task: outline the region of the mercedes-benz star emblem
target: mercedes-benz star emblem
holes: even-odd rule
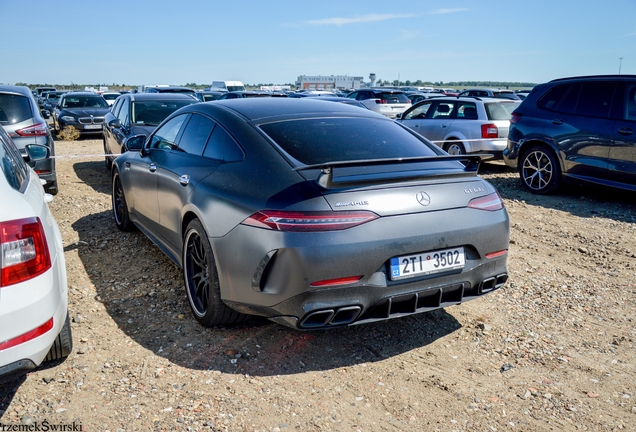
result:
[[[427,206],[429,205],[431,200],[429,195],[425,192],[420,191],[416,194],[416,198],[419,204],[423,206]]]

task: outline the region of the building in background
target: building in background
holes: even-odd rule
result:
[[[363,77],[357,77],[345,75],[343,76],[339,75],[321,76],[312,76],[300,75],[295,84],[297,90],[305,89],[303,90],[333,90],[338,89],[342,90],[359,89],[363,84]]]

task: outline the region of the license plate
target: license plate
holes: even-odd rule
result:
[[[84,125],[84,129],[102,129],[102,125],[100,124],[87,124],[89,125]]]
[[[419,254],[395,257],[391,258],[390,263],[391,270],[390,275],[390,280],[396,280],[444,272],[452,270],[461,269],[465,266],[465,255],[463,247],[427,252]]]

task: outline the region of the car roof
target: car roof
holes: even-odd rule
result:
[[[612,79],[617,80],[615,79],[626,80],[632,80],[636,79],[636,75],[620,74],[622,75],[615,75],[609,74],[611,75],[598,75],[578,76],[559,78],[549,81],[550,82],[555,82],[571,80],[589,80],[600,79],[598,80]]]
[[[225,100],[217,100],[212,103],[190,105],[178,111],[183,112],[191,112],[196,111],[205,112],[212,115],[219,109],[231,111],[241,116],[246,120],[255,122],[302,118],[307,117],[370,117],[390,121],[388,117],[373,112],[369,110],[362,110],[358,107],[342,103],[336,104],[328,104],[318,98],[240,98]]]
[[[501,103],[518,102],[518,101],[510,99],[495,98],[489,97],[462,96],[443,96],[427,99],[417,103],[420,104],[424,102],[445,101],[450,101],[454,102],[458,101],[479,101],[493,103]]]
[[[64,94],[64,96],[68,95],[71,96],[92,96],[101,97],[101,95],[91,91],[72,91]]]
[[[2,85],[0,85],[0,92],[9,93],[18,93],[25,96],[30,96],[32,97],[33,95],[31,91],[28,87],[24,86]]]

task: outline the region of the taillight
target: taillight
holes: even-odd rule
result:
[[[504,249],[504,250],[497,251],[488,253],[485,255],[487,259],[493,259],[498,257],[503,256],[508,253],[508,249]]]
[[[496,125],[494,124],[482,124],[481,126],[481,130],[482,138],[498,138],[498,129]]]
[[[253,214],[242,222],[243,224],[266,229],[280,231],[324,231],[343,230],[366,223],[379,217],[375,213],[364,211],[319,212],[298,212],[276,211],[265,210]]]
[[[388,100],[380,99],[376,99],[376,104],[387,104],[389,103]]]
[[[320,287],[340,285],[349,284],[355,283],[362,279],[362,276],[349,276],[351,277],[346,277],[334,279],[318,281],[310,283],[310,286],[315,287]]]
[[[44,334],[53,328],[53,318],[51,318],[40,326],[26,333],[14,338],[0,343],[0,351],[7,349],[12,347],[26,342]]]
[[[43,228],[40,219],[35,217],[4,222],[0,222],[0,244],[2,249],[0,287],[4,287],[31,279],[47,271],[51,266],[51,261],[48,246]]]
[[[504,206],[503,202],[497,191],[488,195],[472,199],[469,203],[467,207],[481,210],[494,211],[502,209]]]
[[[23,136],[47,136],[49,129],[47,123],[39,123],[34,125],[23,128],[15,131],[18,135]]]
[[[514,124],[521,120],[522,116],[522,114],[517,112],[513,112],[511,115],[510,122],[512,124]]]

